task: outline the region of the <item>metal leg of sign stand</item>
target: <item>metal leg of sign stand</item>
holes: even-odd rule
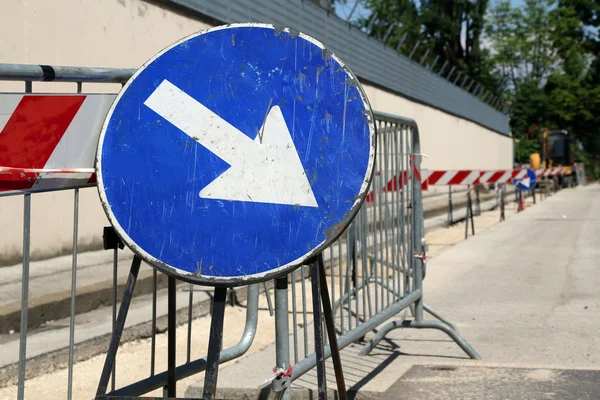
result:
[[[109,347],[96,393],[96,398],[101,398],[105,396],[108,384],[116,356],[120,340],[124,327],[126,318],[131,302],[141,263],[141,259],[136,255],[133,259],[118,315],[114,331],[113,331]]]
[[[535,185],[532,189],[531,195],[532,193],[533,204],[536,204],[536,192]]]
[[[326,374],[324,350],[323,323],[324,318],[331,350],[338,392],[338,396],[340,400],[347,400],[347,394],[337,339],[335,329],[331,304],[327,283],[322,255],[320,253],[311,265],[311,276],[313,303],[315,344],[315,349],[317,361],[318,396],[319,400],[327,400],[327,395]],[[324,310],[321,313],[321,304]]]
[[[453,222],[452,209],[452,192],[451,185],[449,185],[448,188],[449,188],[448,195],[448,226],[451,226]]]
[[[175,373],[176,365],[176,279],[169,276],[168,279],[168,367],[168,381],[166,389],[167,398],[176,398],[176,377]]]
[[[216,287],[214,294],[209,342],[207,361],[203,392],[203,400],[214,400],[216,392],[218,374],[219,362],[222,346],[223,328],[224,316],[226,303],[227,291],[226,287]]]

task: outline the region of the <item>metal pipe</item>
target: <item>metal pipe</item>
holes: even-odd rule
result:
[[[168,359],[167,364],[168,371],[167,394],[168,398],[176,398],[176,384],[177,380],[175,371],[176,367],[176,314],[177,310],[176,305],[176,281],[174,277],[168,276],[168,313],[167,317],[168,321]],[[211,335],[212,333],[212,327],[211,329]]]
[[[74,208],[73,231],[72,263],[71,286],[71,307],[69,337],[69,350],[68,373],[68,392],[67,396],[68,400],[72,399],[73,370],[74,356],[74,337],[76,302],[76,288],[77,266],[78,229],[79,201],[79,189],[74,189]]]
[[[120,68],[103,68],[85,67],[57,66],[26,64],[12,64],[0,63],[0,75],[4,81],[44,81],[67,82],[79,82],[84,81],[88,82],[121,83],[125,83],[136,71],[136,69]]]
[[[275,321],[276,343],[276,367],[287,370],[290,365],[289,326],[288,297],[288,275],[275,280]],[[281,387],[282,391],[278,399],[285,400],[291,399],[291,389],[288,385],[287,387]]]
[[[24,214],[23,237],[23,258],[22,279],[21,302],[21,319],[20,328],[19,351],[18,381],[17,400],[24,400],[24,387],[26,359],[26,351],[28,324],[28,308],[29,286],[30,243],[31,211],[31,194],[24,194]]]
[[[239,357],[246,353],[251,345],[256,334],[258,315],[258,298],[259,288],[258,284],[248,285],[248,300],[245,326],[244,331],[240,340],[236,345],[222,351],[220,355],[219,362],[224,363]],[[108,396],[138,396],[160,388],[167,384],[167,373],[166,371],[121,388],[108,394]],[[176,368],[176,375],[180,380],[206,370],[207,358],[203,357],[194,361],[187,363]]]

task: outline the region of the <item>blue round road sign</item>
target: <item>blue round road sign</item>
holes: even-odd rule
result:
[[[536,178],[536,174],[534,170],[528,167],[527,172],[527,177],[524,178],[516,181],[516,187],[521,190],[526,190],[524,191],[530,190],[535,186],[537,177]]]
[[[96,165],[100,197],[107,216],[124,242],[136,253],[153,266],[180,279],[199,284],[232,286],[261,281],[286,273],[323,249],[339,236],[355,215],[364,200],[372,175],[375,153],[375,128],[371,108],[358,80],[343,62],[313,38],[295,31],[262,24],[235,24],[210,29],[188,37],[165,49],[141,67],[120,92],[107,116],[99,141]]]

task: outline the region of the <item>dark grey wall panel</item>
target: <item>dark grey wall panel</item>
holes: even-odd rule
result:
[[[312,36],[321,41],[347,63],[356,75],[362,79],[411,99],[474,122],[505,135],[509,135],[509,120],[507,116],[465,91],[426,69],[378,41],[370,37],[307,0],[162,0],[194,13],[198,13],[224,23],[243,22],[262,22],[287,26]]]

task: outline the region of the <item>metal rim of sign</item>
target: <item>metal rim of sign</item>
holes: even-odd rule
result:
[[[376,147],[376,127],[371,106],[364,90],[358,79],[345,63],[319,41],[310,36],[287,27],[281,27],[273,24],[257,23],[237,23],[213,27],[189,35],[166,47],[151,58],[138,69],[121,89],[107,113],[99,138],[96,155],[95,164],[98,191],[102,206],[109,221],[123,242],[127,245],[129,249],[153,267],[168,275],[190,283],[208,286],[216,286],[236,287],[270,280],[286,274],[292,271],[320,253],[341,236],[357,214],[365,199],[374,174]],[[367,117],[370,139],[369,145],[370,149],[366,173],[361,187],[355,199],[354,203],[341,221],[334,225],[333,235],[328,235],[324,240],[302,256],[281,266],[259,274],[246,276],[235,283],[231,281],[232,277],[198,275],[177,268],[167,264],[153,256],[137,245],[129,236],[122,227],[112,211],[105,193],[102,172],[102,154],[104,138],[113,113],[120,100],[134,80],[150,65],[157,59],[170,50],[187,41],[196,37],[219,30],[235,28],[254,28],[252,27],[271,29],[277,32],[286,32],[297,36],[312,43],[328,53],[344,70],[349,77],[356,83],[356,88],[367,112]]]

